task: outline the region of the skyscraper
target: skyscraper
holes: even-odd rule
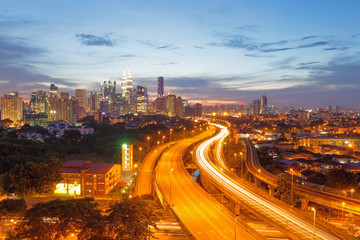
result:
[[[4,94],[4,97],[1,97],[1,118],[2,120],[7,119],[9,119],[14,122],[18,122],[23,120],[23,102],[21,97],[18,97],[18,93],[16,92],[12,92],[14,93],[8,93]]]
[[[164,78],[163,76],[159,76],[157,80],[157,87],[158,97],[160,97],[164,96]]]
[[[130,69],[126,75],[126,71],[123,72],[122,80],[122,84],[121,89],[122,97],[125,98],[130,104],[130,92],[132,88],[133,90],[133,81],[132,76],[130,71]]]
[[[50,90],[48,95],[48,99],[50,100],[54,100],[58,99],[59,94],[59,90],[57,85],[53,84],[50,85]]]
[[[267,111],[267,98],[264,94],[262,97],[261,95],[260,102],[260,113],[263,113]]]
[[[147,113],[148,111],[148,98],[147,89],[146,87],[138,86],[137,87],[137,112]]]
[[[110,103],[114,101],[116,92],[116,81],[111,82],[111,81],[106,82],[105,80],[103,85],[104,91],[104,98]]]
[[[260,114],[261,101],[257,99],[258,100],[254,100],[252,104],[252,114],[256,115]]]
[[[129,93],[130,98],[129,107],[129,113],[137,113],[137,89],[131,89]]]
[[[82,119],[82,118],[86,117],[86,91],[83,89],[75,89],[75,95],[76,99],[78,102],[77,109],[77,113],[78,119]]]

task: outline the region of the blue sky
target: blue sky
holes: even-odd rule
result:
[[[331,104],[359,109],[358,93],[360,89],[360,1],[354,1],[255,1],[135,1],[78,1],[18,0],[12,1],[0,0],[0,94],[17,90],[27,99],[31,91],[42,89],[48,90],[50,83],[57,83],[63,91],[73,92],[74,88],[84,88],[88,91],[99,91],[98,83],[116,77],[121,77],[123,70],[131,69],[135,84],[148,87],[151,97],[155,97],[157,76],[165,76],[165,89],[192,101],[199,101],[207,104],[220,103],[248,103],[264,94],[268,96],[269,103],[279,106],[320,107]]]

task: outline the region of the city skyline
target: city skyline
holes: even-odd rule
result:
[[[123,70],[131,69],[134,85],[147,86],[151,100],[157,96],[157,76],[164,76],[165,93],[170,91],[190,101],[208,104],[225,103],[248,103],[264,94],[269,98],[269,104],[311,108],[332,105],[359,109],[356,98],[359,89],[360,63],[360,33],[357,28],[360,18],[358,11],[360,4],[354,1],[346,4],[337,1],[317,2],[304,1],[295,3],[284,1],[271,2],[261,1],[253,2],[217,1],[172,3],[164,1],[147,1],[127,2],[107,1],[106,4],[88,0],[86,4],[69,1],[55,2],[33,1],[0,2],[2,9],[0,17],[0,93],[19,91],[20,96],[28,98],[33,91],[47,89],[52,82],[65,91],[85,88],[88,92],[99,91],[99,84],[114,77],[121,78]]]

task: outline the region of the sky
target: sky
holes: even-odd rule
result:
[[[48,90],[51,83],[57,84],[61,91],[73,93],[76,88],[86,89],[87,92],[100,91],[99,83],[121,77],[124,70],[132,72],[134,86],[141,85],[147,87],[151,99],[156,98],[157,76],[165,76],[165,92],[170,92],[190,101],[206,104],[247,104],[265,94],[269,103],[281,107],[299,107],[312,108],[338,105],[344,108],[359,109],[360,71],[360,1],[328,1],[308,0],[297,1],[279,0],[273,1],[211,0],[153,1],[123,0],[70,0],[55,1],[43,0],[0,0],[0,94],[16,91],[27,100],[31,92],[42,89]]]

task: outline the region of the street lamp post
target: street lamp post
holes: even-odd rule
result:
[[[353,189],[350,190],[351,194],[351,198],[353,198],[353,194],[355,190]]]
[[[291,206],[294,206],[293,197],[293,177],[294,173],[292,167],[290,170],[291,172],[292,178],[291,182],[292,180],[291,189]]]
[[[342,202],[342,213],[341,217],[342,221],[342,226],[343,224],[344,218],[343,214],[343,210],[345,203],[346,202]]]
[[[240,174],[242,178],[243,176],[243,152],[240,152],[241,159],[240,157],[241,161],[241,174]]]
[[[316,231],[315,233],[316,229],[316,209],[314,208],[310,209],[314,212],[314,225],[313,232],[314,240],[316,239]]]
[[[237,221],[237,217],[240,215],[235,215],[235,224],[234,235],[234,239],[236,240],[236,235]]]
[[[147,138],[148,145],[147,143],[148,147],[147,145],[148,150],[147,148],[148,151],[147,152],[149,155],[150,145],[149,147],[150,143],[149,141],[150,139],[149,135]]]
[[[169,139],[170,143],[172,139],[171,136],[172,138],[172,133],[173,129],[171,128],[170,127]]]
[[[139,161],[138,159],[139,163],[142,162],[141,159],[141,154],[140,156],[142,148],[143,147],[138,147],[138,155]]]
[[[170,207],[172,207],[172,193],[171,189],[172,185],[172,174],[173,168],[171,168],[170,171]]]
[[[222,173],[222,205],[224,205],[224,192],[223,179],[224,181],[223,176],[223,168],[220,168],[220,169]]]

